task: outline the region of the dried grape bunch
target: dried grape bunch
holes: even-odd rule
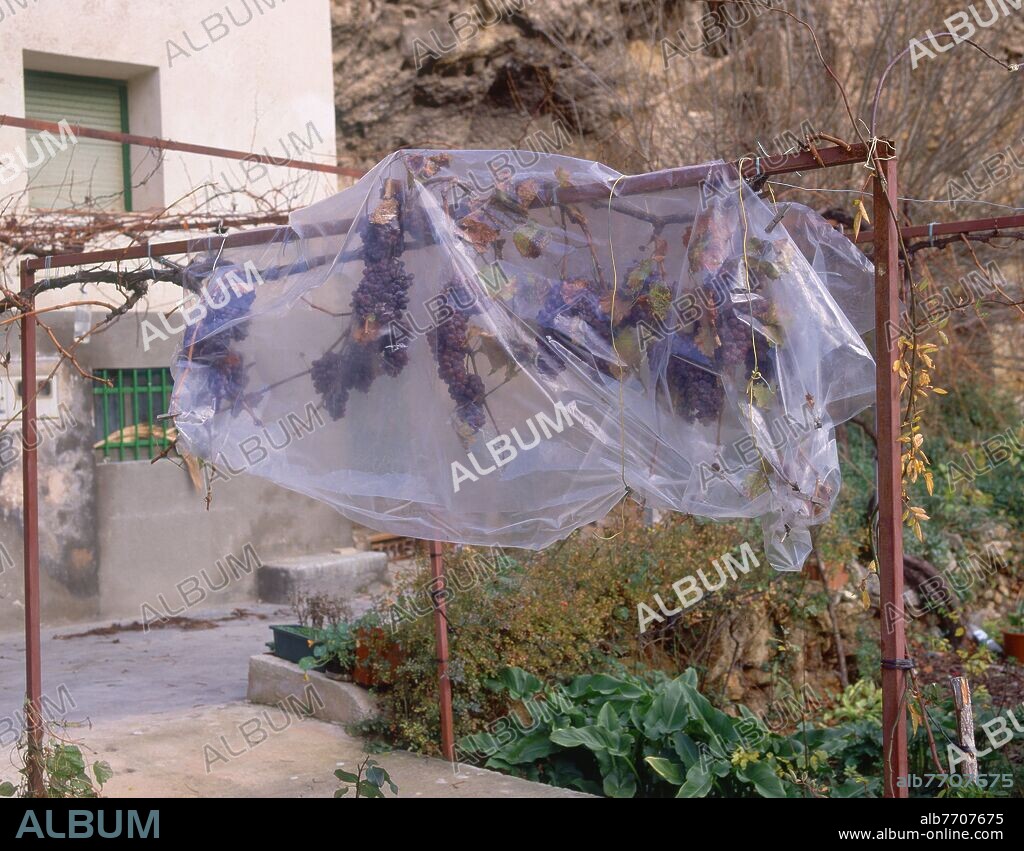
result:
[[[310,373],[314,388],[323,400],[325,408],[334,421],[340,419],[344,416],[351,389],[366,393],[372,384],[374,377],[373,352],[367,347],[357,343],[351,343],[341,352],[329,351],[312,363]]]
[[[231,343],[243,341],[248,335],[249,321],[240,321],[249,314],[255,299],[254,286],[245,286],[237,266],[228,266],[217,270],[202,290],[201,302],[205,311],[200,321],[188,327],[185,333],[183,347],[190,367],[201,367],[206,380],[206,391],[216,412],[227,407],[236,413],[242,399],[247,381],[247,367],[241,354],[231,347]]]
[[[457,281],[448,285],[442,293],[445,303],[451,308],[452,314],[428,333],[428,339],[433,349],[438,368],[438,375],[447,385],[450,396],[456,404],[456,418],[469,434],[475,434],[485,425],[486,419],[483,406],[485,395],[484,383],[479,376],[467,368],[470,351],[469,330],[469,317],[479,310],[466,299],[464,285]]]
[[[703,424],[710,422],[719,416],[724,400],[724,389],[720,379],[709,367],[698,365],[705,360],[696,347],[692,339],[679,335],[672,340],[672,355],[668,360],[666,372],[673,409],[688,422],[698,421]]]
[[[361,233],[363,269],[362,276],[351,298],[353,330],[340,351],[329,350],[312,363],[310,372],[315,391],[322,399],[329,415],[336,420],[344,417],[351,390],[367,392],[379,371],[396,378],[408,363],[407,342],[395,341],[391,325],[401,319],[408,305],[413,276],[406,272],[401,256],[404,244],[397,185],[391,180],[385,183],[382,201],[364,223]]]
[[[552,378],[565,368],[565,361],[555,350],[548,338],[575,352],[580,358],[608,373],[608,365],[602,361],[598,361],[588,349],[586,341],[572,336],[567,323],[577,319],[607,345],[611,340],[610,317],[604,311],[593,282],[584,278],[575,278],[552,285],[537,315],[536,321],[542,335],[537,339],[538,353],[536,364],[539,372]]]

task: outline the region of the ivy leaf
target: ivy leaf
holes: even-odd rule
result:
[[[109,764],[105,761],[98,761],[93,764],[93,772],[99,785],[102,786],[113,777],[113,772]]]

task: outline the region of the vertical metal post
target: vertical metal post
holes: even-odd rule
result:
[[[22,401],[23,471],[23,523],[26,659],[26,721],[28,741],[27,760],[29,786],[34,796],[41,797],[44,791],[41,764],[43,730],[41,708],[42,689],[41,674],[38,497],[38,438],[36,422],[36,399],[38,391],[36,372],[36,318],[30,314],[21,318]],[[20,275],[22,292],[30,290],[34,281],[34,273],[23,262]],[[27,312],[34,308],[34,299],[28,297],[25,306]]]
[[[429,546],[430,564],[432,576],[436,650],[437,655],[439,690],[439,705],[442,755],[450,761],[454,761],[454,733],[451,685],[448,673],[448,638],[446,608],[446,581],[442,541],[431,540]]]
[[[903,595],[902,487],[899,375],[893,371],[897,355],[900,279],[896,152],[889,143],[880,141],[873,184],[876,356],[878,465],[878,520],[877,551],[880,586],[883,714],[883,757],[884,793],[886,797],[904,798],[908,796],[907,784],[898,782],[908,772],[905,692],[907,672],[900,667],[906,658],[905,627]]]

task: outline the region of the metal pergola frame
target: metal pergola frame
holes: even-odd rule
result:
[[[869,165],[873,170],[872,189],[875,230],[858,238],[857,242],[874,241],[876,357],[878,465],[878,519],[877,554],[880,588],[883,712],[883,744],[884,788],[886,797],[908,797],[908,788],[897,780],[907,775],[906,684],[910,662],[906,658],[903,593],[902,487],[899,377],[892,371],[898,353],[895,329],[899,323],[900,267],[900,231],[897,221],[897,161],[892,143],[875,139],[873,145],[835,146],[777,157],[765,162],[744,158],[735,167],[745,177],[761,177],[848,165]],[[205,242],[211,249],[263,244],[290,230],[286,227],[113,249],[52,255],[23,260],[20,267],[20,285],[25,297],[21,326],[22,387],[27,388],[22,417],[23,434],[24,542],[27,720],[30,786],[38,792],[42,789],[41,766],[31,758],[41,750],[43,739],[40,624],[37,431],[36,420],[36,377],[36,319],[32,312],[35,275],[38,271],[96,263],[155,258],[201,250]],[[442,754],[451,761],[454,757],[451,685],[448,676],[448,634],[443,595],[434,596]],[[616,187],[618,196],[697,185],[707,175],[706,168],[690,166],[623,178]],[[605,198],[610,190],[602,183],[559,190],[560,203]],[[445,575],[442,543],[432,540],[429,549],[431,572],[442,588]],[[973,223],[933,225],[932,234],[991,230],[993,220],[984,220],[978,228]],[[903,235],[915,235],[919,229],[904,229]],[[999,226],[1011,226],[1009,216]]]

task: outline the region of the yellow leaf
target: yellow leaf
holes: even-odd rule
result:
[[[924,538],[923,537],[923,532],[921,527],[919,523],[918,523],[913,526],[915,534],[919,541],[923,543]]]
[[[939,388],[932,388],[932,392],[939,395],[947,395],[947,391],[943,389]]]
[[[869,224],[871,223],[865,206],[862,199],[854,199],[853,205],[856,210],[853,223],[853,230],[854,240],[855,242],[859,234],[862,222],[865,221]]]
[[[916,704],[910,703],[908,707],[911,718],[913,732],[915,735],[921,722],[918,708]]]
[[[867,566],[867,570],[871,573],[877,573],[877,565],[875,560],[871,560]]]
[[[925,481],[927,490],[929,495],[933,495],[934,482],[932,473],[926,471],[924,474]]]

